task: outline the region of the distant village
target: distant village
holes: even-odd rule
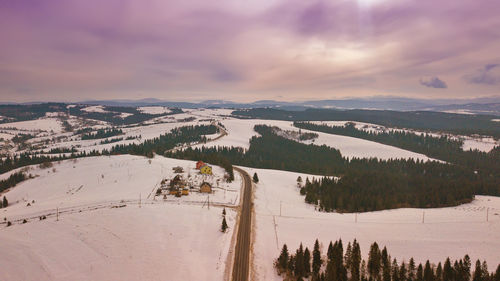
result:
[[[209,194],[214,192],[214,188],[219,186],[221,178],[215,177],[211,166],[199,160],[196,164],[197,173],[193,174],[189,173],[186,174],[183,167],[179,166],[172,168],[174,175],[172,178],[163,178],[160,183],[159,187],[156,191],[155,197],[159,196],[166,200],[168,195],[178,197],[187,196],[192,192],[196,192]],[[223,176],[227,178],[227,175]]]

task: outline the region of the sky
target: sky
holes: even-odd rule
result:
[[[266,99],[295,101],[384,95],[423,98],[469,98],[500,95],[500,2],[496,0],[335,0],[328,1],[302,0],[49,0],[1,0],[0,5],[0,101],[79,101],[93,99],[132,99],[155,98],[180,101],[196,101],[218,99],[237,101],[252,101]]]

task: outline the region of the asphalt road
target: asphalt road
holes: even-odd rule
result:
[[[233,267],[232,278],[233,281],[247,281],[249,276],[250,258],[250,247],[252,212],[252,184],[251,179],[247,172],[239,168],[234,167],[234,169],[241,174],[244,180],[244,191],[239,222]]]

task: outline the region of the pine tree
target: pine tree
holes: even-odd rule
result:
[[[400,281],[399,278],[399,267],[396,259],[394,259],[392,264],[391,267],[391,277],[392,281]]]
[[[227,230],[228,226],[224,215],[222,222],[221,228],[221,232],[225,232]]]
[[[433,269],[431,268],[429,260],[427,260],[425,265],[423,278],[424,280],[425,281],[434,281],[434,276]]]
[[[331,240],[328,247],[327,254],[328,260],[334,259],[333,258],[333,245]]]
[[[483,281],[483,274],[480,260],[478,259],[476,262],[475,270],[474,272],[472,281]]]
[[[417,269],[416,277],[416,281],[423,281],[423,269],[422,264],[419,264],[418,268]]]
[[[448,257],[445,262],[443,268],[442,280],[445,281],[451,281],[453,278],[454,274],[449,257]]]
[[[483,262],[481,267],[483,275],[483,280],[488,281],[489,277],[489,273],[487,264],[486,260],[484,261]]]
[[[372,279],[376,280],[380,280],[381,259],[381,254],[377,243],[375,241],[370,248],[368,263],[367,267],[369,275]]]
[[[467,255],[465,255],[463,261],[463,270],[464,276],[463,274],[464,280],[470,280],[471,276],[471,261],[469,256]]]
[[[493,281],[500,281],[500,264],[499,264],[494,275]]]
[[[386,281],[391,281],[391,269],[390,258],[387,251],[386,247],[384,247],[381,253],[382,263],[382,270],[383,280]]]
[[[321,267],[322,263],[321,258],[321,254],[320,252],[318,239],[316,239],[314,246],[313,252],[313,256],[312,267],[313,274],[317,276]]]
[[[443,268],[442,267],[441,262],[439,262],[437,268],[436,267],[435,281],[442,281],[443,272]]]
[[[311,255],[309,249],[306,247],[304,251],[304,276],[307,277],[311,272]]]
[[[301,176],[298,176],[297,181],[297,186],[300,187],[302,186],[302,180]]]
[[[360,279],[360,273],[361,253],[360,247],[355,238],[352,245],[351,260],[351,269],[350,267],[351,279],[353,281],[359,281]]]
[[[404,262],[403,261],[399,269],[399,280],[402,281],[406,281],[407,279],[407,270]]]
[[[348,243],[345,254],[344,259],[344,263],[347,270],[350,271],[352,258],[352,247],[350,242],[348,242]]]
[[[408,281],[414,281],[416,277],[416,267],[415,262],[413,258],[410,258],[408,269]]]
[[[3,197],[2,208],[4,208],[8,207],[8,201],[6,197],[5,196]]]
[[[254,183],[258,183],[259,181],[259,179],[257,173],[254,173],[253,177],[253,181]]]
[[[302,243],[301,243],[299,247],[299,249],[297,249],[295,257],[295,268],[294,273],[297,278],[302,277],[303,277],[305,272],[304,265],[304,253]]]
[[[288,251],[287,246],[288,245],[284,244],[280,255],[278,259],[278,265],[280,269],[280,270],[285,271],[288,267],[289,255]]]
[[[223,217],[224,216],[226,215],[226,211],[224,206],[222,213]]]

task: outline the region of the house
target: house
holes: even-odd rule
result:
[[[208,165],[205,165],[200,168],[200,173],[206,175],[212,175],[212,167]]]
[[[181,175],[176,175],[170,182],[170,187],[180,187],[178,186],[182,187],[186,184],[185,183]]]
[[[189,195],[189,189],[187,188],[183,188],[182,191],[182,195]]]
[[[203,182],[200,187],[200,192],[203,193],[211,193],[212,191],[212,186],[207,182]]]
[[[174,170],[174,173],[183,173],[184,171],[182,167],[178,166],[176,167],[175,167],[171,170]]]
[[[199,160],[196,164],[196,169],[198,169],[198,170],[205,165],[206,165],[203,161]]]

